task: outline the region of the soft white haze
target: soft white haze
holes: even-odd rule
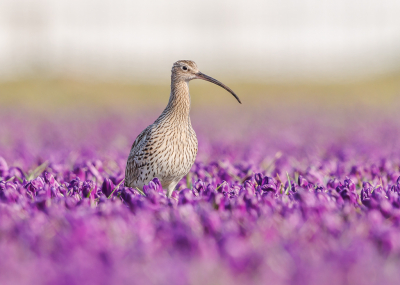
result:
[[[126,0],[0,0],[0,78],[4,79],[37,74],[55,76],[67,75],[80,76],[103,76],[133,80],[157,80],[161,78],[168,80],[172,63],[179,59],[191,59],[197,62],[201,70],[211,75],[271,81],[297,78],[340,79],[377,75],[400,70],[400,0],[282,0],[276,1],[254,0],[250,1],[214,0],[191,1],[175,0],[138,1]]]

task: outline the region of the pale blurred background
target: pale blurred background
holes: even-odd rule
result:
[[[255,0],[248,1],[216,0],[191,1],[173,0],[134,1],[130,0],[0,0],[0,104],[8,106],[54,104],[60,107],[70,104],[94,105],[99,104],[105,108],[117,105],[141,104],[146,101],[163,105],[167,102],[171,64],[178,59],[191,59],[196,61],[201,70],[231,86],[247,104],[261,99],[284,98],[283,104],[292,101],[344,100],[375,104],[382,102],[392,106],[400,93],[400,0],[287,0],[277,1]],[[196,94],[214,94],[206,97],[207,104],[221,100],[231,106],[235,103],[224,91],[205,83],[191,83],[194,102],[204,100]]]
[[[167,104],[170,91],[170,72],[173,62],[180,59],[194,59],[202,72],[223,82],[237,93],[243,104],[239,104],[228,92],[208,82],[195,80],[189,84],[192,103],[191,121],[199,139],[199,161],[213,155],[212,149],[235,149],[264,153],[255,155],[260,162],[278,154],[309,147],[325,153],[326,141],[358,148],[363,144],[353,144],[352,139],[371,144],[380,139],[388,140],[389,145],[399,145],[393,138],[400,126],[400,0],[394,0],[212,0],[193,1],[173,0],[139,1],[135,0],[0,0],[0,155],[13,160],[27,156],[32,157],[32,165],[40,165],[52,152],[68,156],[87,144],[89,150],[94,144],[106,152],[116,150],[124,160],[136,136],[157,118]],[[267,137],[257,143],[256,136]]]

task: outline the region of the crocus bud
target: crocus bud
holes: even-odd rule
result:
[[[111,180],[107,178],[105,178],[101,189],[104,194],[107,198],[111,195],[112,192],[115,187]]]
[[[298,180],[298,185],[301,187],[306,188],[308,185],[308,181],[301,175],[299,175]]]

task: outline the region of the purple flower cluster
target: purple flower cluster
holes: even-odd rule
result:
[[[339,136],[308,119],[280,136],[272,129],[246,134],[247,142],[234,137],[214,140],[205,132],[199,132],[200,150],[199,156],[188,177],[182,180],[171,198],[167,198],[157,177],[142,189],[123,187],[125,159],[128,151],[125,144],[105,144],[113,137],[102,134],[116,118],[96,123],[103,127],[87,129],[94,145],[87,149],[85,138],[73,143],[59,127],[63,126],[71,134],[80,132],[77,125],[74,131],[68,123],[54,122],[41,137],[32,145],[20,139],[30,140],[29,133],[9,132],[12,127],[0,129],[0,134],[14,142],[13,147],[0,141],[0,284],[397,284],[400,280],[400,190],[399,152],[388,145],[388,139],[398,140],[400,133],[381,124],[371,125],[368,131],[360,131],[343,142],[343,134],[354,132],[350,127],[342,128]],[[372,128],[376,136],[385,134],[385,138],[365,140]],[[123,131],[123,127],[114,129],[115,137]],[[58,146],[48,144],[50,140],[60,142]],[[34,154],[33,146],[43,149]],[[309,131],[309,125],[320,134]]]

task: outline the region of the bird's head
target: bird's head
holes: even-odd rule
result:
[[[222,83],[215,79],[202,73],[199,71],[195,62],[190,60],[179,60],[173,64],[172,71],[172,80],[184,81],[188,82],[194,79],[200,79],[211,82],[223,88],[232,94],[240,104],[241,102],[237,95],[228,87]]]

